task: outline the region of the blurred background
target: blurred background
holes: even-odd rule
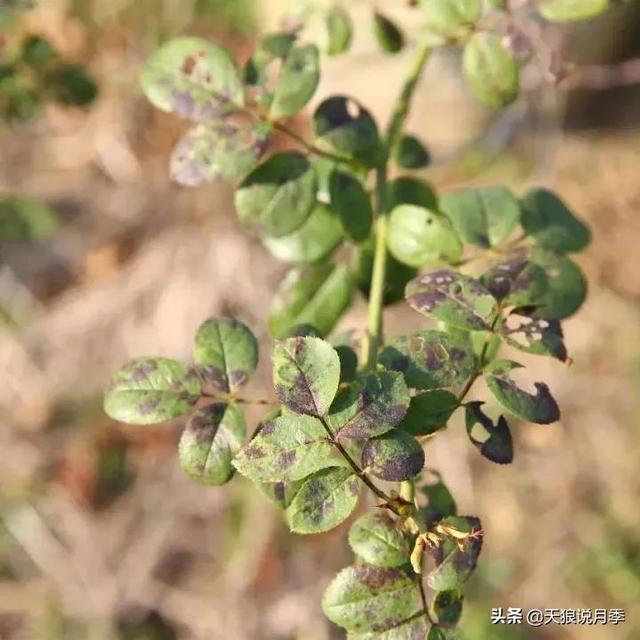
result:
[[[286,270],[236,224],[228,183],[191,190],[175,187],[168,178],[168,157],[185,124],[152,108],[142,95],[137,81],[142,62],[164,39],[177,34],[206,35],[247,59],[256,34],[277,26],[284,0],[50,0],[12,19],[2,2],[2,53],[31,36],[45,36],[66,63],[87,74],[70,85],[71,98],[3,109],[0,131],[0,197],[26,212],[27,226],[11,229],[0,206],[0,498],[0,639],[5,640],[327,640],[343,636],[322,617],[319,598],[333,573],[350,562],[345,525],[328,534],[309,538],[290,536],[277,509],[240,477],[223,489],[198,487],[177,468],[175,450],[180,424],[135,429],[111,421],[102,413],[102,390],[112,371],[130,357],[151,354],[188,358],[193,331],[210,314],[232,314],[247,322],[262,340],[262,367],[252,392],[269,394],[269,339],[265,322],[272,295]],[[635,640],[640,638],[640,393],[640,69],[640,2],[620,4],[597,20],[546,34],[586,68],[557,90],[525,76],[525,95],[505,112],[489,112],[475,102],[462,81],[456,52],[435,55],[419,89],[409,129],[427,141],[434,160],[424,176],[438,187],[504,182],[519,192],[532,185],[552,186],[593,227],[594,243],[578,260],[590,279],[587,305],[565,324],[571,367],[530,356],[525,361],[534,375],[548,382],[563,411],[562,421],[550,427],[517,425],[515,464],[502,468],[480,458],[457,423],[428,447],[428,465],[438,468],[458,499],[459,511],[481,516],[486,533],[479,569],[468,587],[463,626],[469,640]],[[316,102],[331,92],[346,92],[360,99],[383,121],[388,115],[411,55],[383,56],[370,36],[371,2],[348,2],[357,26],[353,53],[327,62]],[[620,626],[491,626],[491,607],[621,608],[628,620]],[[418,326],[419,317],[401,304],[387,311],[389,336]],[[376,3],[408,27],[416,17],[402,1]],[[361,327],[366,307],[360,299],[342,323],[342,329]],[[308,129],[308,115],[293,122],[303,132]]]

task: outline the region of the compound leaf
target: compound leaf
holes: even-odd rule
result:
[[[497,312],[497,303],[495,299],[480,282],[468,276],[449,270],[439,270],[420,276],[408,283],[405,294],[409,305],[417,311],[458,328],[475,331],[482,330],[489,330]]]
[[[425,455],[421,445],[417,440],[403,431],[395,430],[367,441],[362,451],[362,466],[369,472],[380,479],[391,482],[399,482],[411,479],[420,473],[425,464]]]
[[[332,446],[329,442],[326,430],[318,419],[308,416],[283,415],[263,424],[258,434],[239,452],[234,461],[234,465],[239,472],[255,481],[264,482],[287,482],[300,480],[319,470],[331,465]]]
[[[504,360],[495,360],[486,367],[484,373],[485,379],[490,390],[496,399],[503,407],[516,416],[522,419],[539,424],[549,424],[558,420],[560,415],[558,406],[545,383],[535,382],[536,394],[531,394],[519,388],[511,378],[510,373],[515,369],[522,368],[522,365],[512,361]]]
[[[165,44],[150,57],[144,66],[141,78],[142,87],[148,99],[158,108],[164,111],[174,111],[183,117],[197,121],[214,120],[243,106],[244,102],[244,90],[240,73],[229,53],[204,39],[192,37],[182,37],[171,40]]]
[[[444,427],[451,416],[458,406],[458,398],[449,391],[438,389],[420,393],[412,397],[409,409],[404,419],[400,424],[399,428],[411,435],[416,436],[430,435]]]
[[[130,361],[114,374],[105,395],[104,406],[105,412],[113,419],[130,424],[146,425],[159,423],[179,417],[188,412],[199,399],[202,389],[201,379],[194,370],[188,369],[181,363],[172,359],[157,357],[143,357]]]
[[[406,564],[408,558],[411,551],[408,540],[401,531],[397,522],[384,512],[367,513],[354,522],[349,532],[349,543],[354,553],[369,564],[385,568],[396,567]]]
[[[492,421],[481,409],[483,402],[476,401],[465,404],[465,419],[466,429],[470,439],[483,456],[493,462],[500,464],[512,463],[514,454],[512,436],[507,421],[502,415],[494,426]],[[473,435],[476,425],[480,425],[484,431],[485,439],[480,439]]]
[[[279,76],[270,110],[270,117],[275,120],[292,116],[302,109],[313,96],[317,88],[320,76],[319,67],[319,52],[315,45],[293,46],[287,56]]]
[[[275,343],[272,356],[274,385],[277,397],[286,407],[298,414],[305,414],[319,417],[326,414],[336,394],[340,377],[340,363],[338,355],[331,345],[317,337],[295,337]]]
[[[325,532],[339,525],[352,513],[357,504],[360,491],[360,481],[351,470],[343,467],[330,467],[319,471],[308,478],[301,487],[289,506],[286,510],[286,520],[291,531],[300,534],[309,534]]]
[[[256,338],[248,327],[236,319],[225,317],[219,317],[210,319],[201,324],[195,335],[193,353],[195,362],[205,382],[211,385],[217,392],[225,394],[234,393],[247,382],[249,378],[256,370],[258,359],[258,346]]]
[[[314,169],[305,156],[296,152],[283,152],[274,155],[256,168],[245,178],[235,192],[235,207],[241,221],[249,228],[268,237],[280,237],[293,232],[304,224],[311,213],[316,202],[317,181]]]
[[[331,206],[339,214],[345,233],[356,242],[360,242],[368,238],[370,234],[373,216],[373,210],[370,197],[363,185],[355,176],[339,170],[335,170],[331,173],[329,185]]]
[[[246,434],[246,425],[243,413],[240,408],[233,404],[215,403],[194,412],[189,420],[179,442],[178,453],[181,466],[187,475],[201,484],[219,486],[229,481],[233,474],[232,460],[242,445]]]

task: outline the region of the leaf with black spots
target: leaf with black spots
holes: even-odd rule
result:
[[[539,318],[522,313],[512,312],[498,330],[503,339],[511,346],[525,352],[541,355],[549,355],[563,362],[567,360],[567,350],[564,343],[561,325],[559,320]]]
[[[532,394],[520,389],[511,377],[511,371],[524,367],[516,362],[505,360],[496,360],[485,368],[484,375],[487,385],[498,402],[508,411],[521,419],[539,424],[549,424],[557,421],[560,416],[559,408],[545,383],[535,382],[536,393]]]
[[[232,460],[242,445],[246,434],[246,424],[242,410],[235,404],[214,403],[195,412],[188,421],[179,443],[178,454],[180,465],[187,475],[201,484],[219,486],[229,481],[233,474]]]
[[[376,625],[376,630],[368,632],[356,632],[348,633],[347,640],[423,640],[426,636],[429,625],[427,619],[422,611],[407,619],[399,622],[387,625]]]
[[[321,339],[313,337],[298,337],[276,342],[272,355],[273,369],[273,377],[276,394],[281,403],[294,412],[318,417],[326,415],[337,391],[340,377],[340,363],[338,355],[331,345]]]
[[[480,409],[484,403],[476,401],[465,404],[465,419],[466,429],[470,439],[483,456],[493,462],[500,464],[512,463],[514,454],[512,437],[507,420],[501,415],[496,424]],[[478,437],[477,428],[478,424],[482,430],[482,437]]]
[[[422,610],[422,604],[416,582],[401,568],[382,568],[367,564],[361,564],[345,568],[336,576],[325,591],[322,602],[323,611],[329,620],[351,632],[373,632],[377,634],[401,624]],[[367,638],[366,634],[357,638]]]
[[[450,417],[459,405],[457,396],[448,391],[439,389],[422,392],[412,397],[408,412],[398,427],[412,436],[423,436],[430,435],[445,427]]]
[[[256,486],[261,490],[268,500],[281,509],[286,509],[291,503],[304,482],[304,480],[298,481],[283,481],[272,483],[255,482]]]
[[[393,520],[388,514],[379,511],[364,515],[354,522],[349,532],[349,543],[354,553],[368,563],[383,568],[397,567],[406,564],[411,550],[408,539],[402,532],[398,521]]]
[[[441,331],[429,330],[398,338],[393,343],[382,350],[379,359],[385,368],[403,373],[408,387],[418,389],[429,389],[455,386],[463,383],[474,373],[476,366],[476,357],[469,341]]]
[[[286,510],[286,520],[291,531],[300,534],[311,534],[324,532],[334,528],[344,521],[354,510],[358,501],[360,490],[360,480],[351,470],[343,467],[331,467],[319,471],[307,478]]]
[[[425,462],[425,455],[421,445],[415,438],[402,431],[395,430],[367,441],[362,451],[362,466],[366,471],[383,480],[393,482],[400,482],[413,478],[421,472]]]
[[[387,17],[379,12],[375,12],[373,25],[374,35],[379,46],[384,52],[394,54],[400,52],[404,46],[405,40],[403,33],[395,23]]]
[[[142,87],[148,99],[158,108],[164,111],[174,111],[183,117],[196,121],[204,121],[215,120],[244,106],[244,90],[240,73],[229,53],[225,50],[204,39],[192,37],[181,37],[168,41],[150,57],[144,66],[141,78]]]
[[[216,392],[224,394],[235,393],[245,384],[256,369],[258,361],[258,346],[256,338],[248,327],[236,319],[225,317],[219,317],[210,319],[201,324],[195,335],[193,353],[195,362],[205,382],[211,385]]]
[[[270,109],[270,118],[276,120],[293,116],[305,106],[313,96],[317,88],[320,76],[319,65],[319,52],[315,45],[293,46],[285,59],[283,67],[279,75]]]
[[[344,230],[349,237],[357,242],[363,241],[369,237],[373,218],[373,210],[370,197],[361,182],[354,175],[338,170],[331,172],[329,185],[331,206],[340,216]]]
[[[544,269],[540,266],[532,262],[524,255],[515,255],[492,266],[490,270],[482,276],[481,281],[496,299],[518,308],[523,307],[535,306],[541,302],[548,289],[548,279]]]
[[[408,283],[405,293],[409,305],[417,311],[458,328],[474,331],[490,329],[497,313],[497,301],[481,283],[471,277],[449,270],[439,270],[420,276]]]
[[[258,434],[237,454],[233,463],[238,471],[252,480],[262,482],[287,482],[300,480],[321,469],[331,466],[333,449],[324,426],[318,419],[308,416],[283,415],[265,423]]]
[[[410,401],[409,391],[401,375],[394,372],[371,373],[357,380],[339,394],[331,407],[327,422],[338,438],[365,439],[382,434],[399,424],[405,415]]]
[[[144,357],[132,360],[115,373],[105,394],[104,405],[105,412],[113,419],[130,424],[145,425],[154,424],[180,417],[186,413],[195,405],[202,391],[202,381],[195,371],[187,368],[181,363],[172,359],[156,357]]]

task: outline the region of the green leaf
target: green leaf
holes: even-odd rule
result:
[[[519,308],[538,305],[543,299],[548,289],[548,279],[544,269],[540,266],[533,263],[524,255],[515,255],[492,266],[490,270],[482,276],[481,281],[495,298],[505,303]]]
[[[377,634],[384,630],[401,624],[422,609],[418,588],[416,584],[402,568],[383,568],[365,564],[346,567],[336,576],[325,591],[322,602],[323,611],[329,620],[351,632],[364,632],[373,631]]]
[[[590,243],[591,235],[589,228],[575,216],[555,194],[545,189],[537,188],[529,191],[522,200],[523,208],[522,224],[526,232],[534,237],[541,246],[549,250],[559,253],[577,252],[583,249]]]
[[[183,117],[197,121],[215,120],[244,106],[244,89],[239,71],[235,63],[227,51],[201,38],[189,37],[182,37],[168,41],[150,57],[144,66],[141,78],[142,87],[148,99],[158,108],[164,111],[174,111]]]
[[[449,270],[438,270],[418,277],[407,284],[405,295],[409,305],[417,311],[458,328],[475,331],[482,330],[490,330],[497,313],[497,301],[480,282],[468,276]]]
[[[59,67],[53,72],[47,76],[47,87],[51,92],[54,100],[63,105],[68,106],[85,107],[92,103],[98,95],[98,88],[95,82],[82,67],[74,65],[67,64]]]
[[[399,166],[408,169],[421,169],[427,167],[430,163],[430,154],[421,141],[417,137],[409,135],[403,135],[395,152],[395,159]]]
[[[438,624],[447,627],[451,627],[457,625],[461,617],[462,611],[463,596],[458,590],[451,591],[441,591],[436,593],[432,607],[438,621]]]
[[[413,396],[407,413],[399,428],[413,436],[421,436],[430,435],[444,427],[451,416],[458,406],[458,400],[456,396],[448,391],[442,390],[431,390]]]
[[[358,365],[358,356],[353,348],[348,344],[334,342],[334,347],[339,356],[341,369],[340,384],[345,383],[352,382],[356,377]]]
[[[416,639],[421,640],[427,636],[428,624],[425,615],[416,614],[410,618],[391,626],[376,626],[376,631],[357,633],[349,633],[346,640],[409,640]]]
[[[480,521],[477,517],[463,516],[447,517],[439,523],[439,527],[456,533],[452,536],[455,541],[443,540],[437,552],[440,557],[436,567],[427,575],[427,583],[430,588],[436,591],[444,591],[459,590],[474,571],[482,545],[482,530]],[[460,538],[459,533],[468,534],[464,539]]]
[[[448,38],[456,36],[461,30],[465,30],[472,26],[480,17],[482,9],[482,0],[421,0],[426,19],[426,25],[429,30]]]
[[[328,38],[327,49],[327,54],[331,56],[339,55],[348,51],[351,45],[353,36],[353,24],[348,12],[342,6],[336,5],[331,7],[326,16],[325,21]]]
[[[471,37],[465,47],[463,57],[463,70],[469,84],[476,96],[483,102],[492,107],[503,107],[511,103],[518,97],[520,84],[518,63],[513,56],[506,48],[499,36],[493,33],[485,32],[478,32]]]
[[[331,208],[323,203],[317,203],[305,223],[291,234],[277,238],[266,238],[263,243],[275,257],[283,261],[295,264],[307,264],[316,262],[328,256],[343,241],[343,229],[339,218]]]
[[[360,491],[360,481],[351,470],[343,467],[330,467],[317,472],[306,480],[286,510],[286,520],[291,531],[300,534],[309,534],[325,532],[339,525],[352,513],[357,504]]]
[[[21,43],[21,58],[23,62],[35,68],[40,68],[44,67],[57,59],[57,52],[49,40],[39,35],[30,35]]]
[[[409,480],[420,473],[425,463],[425,455],[421,445],[417,440],[403,431],[395,430],[367,441],[362,451],[362,466],[366,471],[383,480],[391,482],[399,482]]]
[[[339,152],[349,157],[353,157],[367,166],[376,166],[380,158],[381,152],[381,144],[379,139],[377,125],[369,112],[355,100],[345,96],[333,96],[323,101],[316,110],[313,117],[316,136]]]
[[[609,7],[609,0],[543,0],[538,6],[538,10],[543,17],[550,21],[557,22],[569,22],[590,19],[597,16],[606,11]]]
[[[47,206],[29,197],[14,195],[0,200],[0,241],[38,241],[48,238],[54,234],[58,227],[59,221],[57,213]]]
[[[317,88],[320,76],[319,67],[319,53],[316,45],[307,45],[305,46],[294,46],[287,56],[278,80],[270,110],[270,117],[275,120],[293,116],[301,110],[313,96]]]
[[[250,173],[235,191],[235,207],[241,221],[249,228],[268,237],[280,237],[291,233],[302,226],[310,215],[316,202],[317,180],[312,166],[302,154],[295,152],[284,152],[273,155]]]
[[[475,372],[476,360],[471,344],[467,341],[444,332],[432,330],[418,332],[412,335],[398,338],[391,345],[384,348],[380,355],[379,360],[387,369],[402,372],[409,387],[419,389],[429,389],[455,386],[463,383]]]
[[[261,490],[268,500],[281,509],[286,509],[291,503],[300,489],[304,481],[299,481],[267,483],[256,482],[256,486]]]
[[[315,416],[324,416],[329,409],[337,391],[340,377],[340,363],[338,355],[331,345],[321,339],[313,337],[298,337],[276,342],[272,355],[273,369],[273,377],[276,394],[280,402],[296,413]]]
[[[331,206],[340,216],[344,230],[348,236],[357,242],[367,239],[370,234],[373,216],[373,210],[370,197],[363,185],[356,177],[343,171],[335,170],[331,173],[329,186]]]
[[[266,149],[270,131],[267,124],[259,123],[252,124],[236,123],[226,120],[206,125],[200,124],[189,129],[174,149],[171,159],[170,168],[172,178],[181,185],[194,187],[223,178],[231,179],[240,178],[253,169],[255,165]]]
[[[512,361],[504,360],[496,360],[488,365],[485,369],[484,374],[487,385],[498,402],[510,412],[521,419],[539,424],[549,424],[557,421],[560,416],[559,409],[546,384],[538,382],[534,383],[536,394],[531,394],[519,388],[509,375],[515,369],[522,368],[522,365]]]
[[[256,100],[261,106],[268,108],[272,101],[277,79],[272,72],[274,62],[284,60],[288,55],[296,40],[295,34],[284,32],[278,32],[265,35],[244,68],[244,80],[253,90]]]
[[[384,52],[394,54],[400,52],[404,46],[405,40],[403,33],[393,21],[379,12],[375,12],[374,15],[373,27],[374,35],[379,46]]]
[[[500,335],[509,345],[525,352],[541,355],[548,355],[556,358],[562,362],[566,362],[568,355],[564,344],[562,328],[558,320],[538,318],[522,313],[512,312],[500,327]]]
[[[408,539],[403,535],[397,522],[384,512],[379,511],[364,515],[354,522],[349,532],[349,543],[354,553],[368,563],[375,566],[387,568],[396,567],[406,564],[411,550]]]
[[[456,263],[461,258],[463,249],[461,242],[446,218],[431,210],[413,205],[398,205],[391,213],[387,241],[390,252],[398,260],[412,267],[435,266],[445,263]]]
[[[483,456],[493,462],[500,464],[512,463],[514,454],[512,436],[507,421],[502,415],[494,426],[492,421],[481,409],[483,402],[476,401],[465,404],[465,419],[466,429],[470,439]],[[482,430],[482,438],[475,437],[474,433],[478,434],[476,427],[479,424]]]
[[[440,200],[440,210],[447,215],[457,233],[463,241],[486,248],[497,245],[508,238],[518,223],[521,214],[519,202],[509,190],[503,187],[474,188],[462,189],[449,192],[443,195]]]
[[[352,301],[353,285],[348,269],[342,265],[335,266],[329,263],[294,269],[289,272],[277,291],[273,301],[269,318],[269,325],[273,335],[280,338],[296,325],[312,325],[321,337],[329,334]]]
[[[535,250],[531,258],[532,261],[544,269],[547,277],[547,290],[536,306],[535,316],[547,319],[563,319],[572,315],[582,306],[587,294],[587,282],[583,273],[579,266],[566,257],[557,255],[543,250]]]
[[[459,629],[455,628],[440,627],[433,626],[429,629],[429,633],[426,640],[464,640],[464,637]]]
[[[264,423],[259,433],[237,455],[233,464],[239,472],[253,480],[263,482],[293,481],[300,480],[321,469],[331,466],[333,449],[324,426],[318,419],[308,416],[284,415]]]
[[[457,515],[457,507],[454,499],[451,493],[442,480],[440,474],[432,470],[429,470],[436,478],[435,482],[421,486],[419,491],[428,499],[428,506],[421,508],[420,513],[424,521],[428,524],[439,521],[447,517]]]
[[[363,439],[382,434],[399,424],[405,415],[410,401],[409,391],[401,375],[393,372],[371,373],[357,380],[338,395],[332,406],[327,420],[329,425],[338,438]]]
[[[105,395],[104,410],[111,418],[128,424],[149,425],[180,417],[189,411],[199,398],[202,390],[202,383],[195,370],[187,370],[182,363],[167,358],[153,357],[143,357],[130,361],[114,374]]]
[[[179,442],[178,453],[182,469],[193,479],[203,484],[219,486],[228,482],[233,474],[232,460],[242,445],[246,434],[246,425],[243,413],[237,405],[220,403],[214,403],[195,412],[188,422]]]
[[[389,187],[389,198],[392,209],[402,204],[407,204],[414,205],[428,209],[437,210],[438,204],[435,192],[429,184],[422,180],[409,176],[400,176],[393,181]]]
[[[225,394],[237,392],[248,380],[251,375],[255,372],[258,360],[258,346],[257,341],[250,329],[240,321],[225,317],[219,317],[210,319],[201,324],[196,333],[194,341],[194,359],[205,382],[211,385],[217,392]]]

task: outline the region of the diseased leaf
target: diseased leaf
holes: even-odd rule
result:
[[[180,185],[194,187],[223,178],[233,179],[241,177],[253,169],[255,165],[266,149],[270,131],[269,126],[263,123],[252,124],[232,121],[228,119],[217,123],[200,124],[189,129],[173,150],[170,165],[170,172],[173,179]]]
[[[293,116],[305,106],[313,96],[317,88],[320,76],[319,69],[319,52],[315,45],[293,46],[285,60],[284,65],[280,73],[270,109],[270,117],[275,120]]]
[[[549,355],[563,362],[567,360],[568,355],[563,339],[563,332],[559,321],[533,317],[522,313],[512,312],[500,328],[500,334],[509,345],[525,352],[541,355]]]
[[[241,221],[249,228],[268,237],[278,237],[286,235],[301,227],[310,215],[316,202],[317,183],[315,173],[311,164],[302,154],[295,152],[282,152],[272,156],[249,174],[236,190],[234,199],[236,210]]]
[[[268,108],[271,104],[278,79],[278,75],[273,69],[287,57],[296,40],[296,35],[288,32],[277,32],[265,35],[244,68],[244,81],[252,89],[256,99],[263,107]]]
[[[473,34],[465,46],[463,57],[463,71],[471,88],[479,100],[492,107],[503,107],[511,103],[518,97],[520,85],[518,64],[514,57],[507,49],[498,35],[484,31]]]
[[[351,174],[334,169],[330,177],[330,194],[331,206],[340,216],[345,233],[357,243],[368,238],[370,234],[373,216],[373,210],[369,195],[360,181]]]
[[[322,602],[323,611],[329,620],[351,632],[375,632],[376,634],[399,625],[420,611],[422,606],[417,585],[402,568],[383,568],[365,564],[361,564],[344,568],[333,580],[325,591]],[[357,636],[359,640],[368,636]]]
[[[433,626],[429,629],[429,633],[426,640],[464,640],[462,633],[458,628],[452,628],[440,627]],[[497,0],[491,0],[494,2]]]
[[[495,463],[502,464],[512,463],[514,454],[512,437],[509,426],[504,416],[500,416],[496,425],[481,409],[483,402],[476,401],[465,404],[465,421],[467,432],[471,441],[483,456]],[[484,439],[479,439],[473,435],[476,425],[481,425],[484,431]]]
[[[256,482],[255,484],[272,503],[281,509],[286,509],[291,503],[304,482],[304,480],[299,481],[268,483]]]
[[[354,553],[368,563],[383,568],[396,567],[406,564],[411,550],[408,539],[403,535],[398,522],[394,521],[388,514],[379,511],[364,515],[354,522],[349,533],[349,543]]]
[[[589,228],[572,213],[560,198],[550,191],[540,188],[535,188],[526,193],[522,201],[523,207],[522,224],[526,232],[534,237],[541,246],[549,250],[559,253],[576,252],[582,250],[590,243],[591,235]]]
[[[376,626],[377,630],[369,632],[355,632],[347,634],[347,640],[421,640],[427,636],[428,624],[425,615],[416,614],[410,618],[391,626]]]
[[[309,534],[325,532],[339,525],[352,513],[357,504],[360,491],[360,481],[351,470],[343,467],[330,467],[317,472],[306,480],[286,510],[286,517],[289,528],[292,532],[300,534]]]
[[[457,263],[461,257],[463,249],[461,242],[446,218],[431,210],[413,205],[399,205],[391,211],[387,240],[388,247],[392,255],[401,262],[413,267],[432,266]]]
[[[587,281],[580,267],[566,257],[557,255],[537,248],[532,254],[531,261],[543,268],[547,277],[547,289],[536,307],[535,316],[547,319],[563,319],[572,315],[582,306],[587,294]]]
[[[455,386],[463,383],[475,372],[476,360],[471,345],[468,341],[440,331],[431,330],[418,332],[412,335],[398,338],[393,343],[382,350],[379,360],[388,369],[404,373],[408,387],[418,389],[429,389]]]
[[[114,374],[105,395],[104,406],[105,412],[113,419],[130,424],[146,425],[159,423],[179,417],[188,412],[199,399],[202,389],[202,382],[195,371],[186,369],[180,362],[166,358],[154,357],[143,357],[130,361]]]
[[[589,19],[597,16],[606,11],[609,7],[609,0],[544,0],[538,5],[538,9],[541,15],[548,20],[555,22],[570,22]]]
[[[183,117],[196,121],[208,121],[217,119],[243,106],[244,102],[244,90],[239,71],[228,52],[204,39],[192,37],[181,37],[168,41],[148,59],[143,69],[141,79],[142,87],[148,99],[158,108],[164,111],[174,111]]]
[[[380,157],[380,143],[377,126],[370,113],[354,99],[344,96],[333,96],[323,101],[316,110],[313,117],[316,136],[344,155],[355,158],[367,166],[376,166]]]
[[[325,19],[328,37],[327,50],[327,54],[331,56],[339,55],[348,51],[352,43],[353,31],[353,25],[349,14],[342,6],[334,5],[328,12]]]
[[[548,288],[548,279],[544,269],[540,266],[533,263],[524,255],[515,255],[492,266],[490,270],[482,276],[481,281],[496,299],[519,308],[524,307],[535,306],[542,301]]]
[[[497,312],[497,303],[494,297],[476,280],[468,276],[449,270],[439,270],[420,276],[408,283],[405,294],[409,305],[417,311],[458,328],[475,331],[480,330],[489,330]]]
[[[439,521],[450,516],[455,516],[457,513],[457,507],[454,499],[451,493],[442,480],[440,474],[432,470],[428,470],[435,476],[435,482],[425,484],[420,487],[420,492],[428,499],[428,505],[420,509],[420,513],[424,521],[428,524]]]
[[[274,381],[276,396],[287,407],[296,413],[323,417],[329,409],[337,391],[340,377],[340,363],[338,355],[331,345],[318,338],[312,337],[298,337],[276,342],[272,356]]]
[[[237,405],[220,403],[214,403],[195,412],[189,420],[179,442],[178,455],[182,469],[193,479],[202,484],[219,486],[229,481],[233,474],[232,460],[242,445],[246,434],[246,425],[243,413]]]
[[[407,413],[399,428],[411,435],[416,436],[430,435],[444,427],[451,416],[458,406],[458,400],[456,396],[448,391],[442,390],[431,390],[413,396]]]
[[[277,238],[266,238],[263,243],[275,257],[283,261],[295,264],[308,264],[316,262],[328,256],[339,245],[343,238],[342,226],[338,217],[328,206],[322,203],[317,203],[305,223],[291,234]]]
[[[393,372],[371,373],[357,380],[338,395],[330,410],[327,420],[329,425],[338,438],[365,439],[384,433],[399,423],[406,413],[410,399],[409,392],[401,375]]]
[[[417,440],[403,431],[394,430],[367,441],[362,452],[362,467],[375,476],[383,480],[393,482],[399,482],[411,479],[420,473],[425,464],[425,455],[421,445]]]
[[[233,463],[237,470],[254,481],[265,482],[287,482],[300,480],[332,464],[332,449],[327,432],[322,424],[318,419],[308,416],[283,415],[265,423],[260,431],[237,455]]]
[[[321,264],[291,270],[281,284],[273,300],[269,320],[269,325],[273,336],[281,338],[296,325],[309,325],[314,327],[320,337],[328,335],[351,302],[353,290],[353,283],[348,269],[342,265]]]
[[[520,205],[514,195],[507,189],[503,187],[485,187],[460,189],[445,193],[440,200],[440,210],[446,214],[458,234],[463,241],[486,248],[497,245],[509,237],[520,219]]]
[[[430,163],[430,154],[424,145],[417,137],[409,135],[403,135],[395,152],[395,159],[399,166],[408,169],[421,169],[427,167]]]
[[[205,382],[211,385],[217,392],[225,394],[234,393],[247,382],[250,376],[255,372],[258,361],[258,346],[256,338],[248,327],[236,319],[225,317],[219,317],[210,319],[201,324],[196,333],[194,341],[194,360]]]
[[[436,594],[433,605],[433,610],[436,616],[439,625],[447,627],[452,627],[458,624],[462,613],[463,596],[460,591],[441,591]]]
[[[384,52],[394,54],[400,52],[404,46],[405,40],[403,33],[395,23],[387,17],[379,12],[375,12],[373,25],[374,35],[379,46]]]
[[[435,192],[427,182],[410,176],[400,176],[393,181],[389,187],[389,197],[391,209],[403,204],[413,205],[437,211],[438,203]]]
[[[449,531],[450,535],[442,540],[440,546],[434,552],[437,567],[427,575],[427,583],[430,588],[436,591],[444,591],[459,590],[474,571],[482,545],[482,528],[479,518],[467,516],[453,516],[440,521],[439,526],[440,530]]]
[[[536,394],[531,394],[519,388],[510,376],[510,372],[523,366],[513,361],[503,360],[495,360],[485,368],[484,374],[488,387],[496,399],[505,409],[521,419],[539,424],[549,424],[558,420],[560,416],[559,409],[546,384],[538,382],[534,383]]]
[[[425,14],[427,28],[432,31],[448,38],[455,37],[460,31],[469,28],[480,18],[482,7],[481,0],[420,0]]]

